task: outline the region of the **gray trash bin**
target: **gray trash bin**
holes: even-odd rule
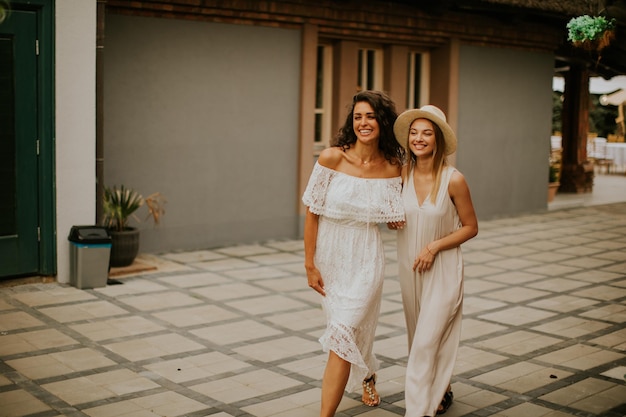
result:
[[[106,228],[97,226],[72,226],[68,239],[70,242],[70,284],[80,289],[88,289],[92,288],[105,287],[107,283],[109,268],[109,262],[111,247],[111,239],[107,232]]]

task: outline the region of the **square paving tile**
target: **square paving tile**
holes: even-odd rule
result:
[[[12,360],[8,360],[7,364],[29,378],[34,379],[39,379],[82,371],[106,367],[116,365],[116,363],[102,354],[89,348],[82,348],[73,350],[57,352],[44,355],[33,356]]]
[[[480,348],[486,348],[499,351],[508,354],[521,356],[540,349],[560,343],[562,339],[547,336],[531,332],[523,331],[517,331],[499,336],[487,339],[474,343],[473,346]]]
[[[217,381],[208,382],[196,385],[190,386],[190,388],[201,393],[224,403],[231,403],[297,386],[302,384],[298,381],[267,370],[258,370],[251,372],[240,374]]]
[[[158,387],[157,384],[145,378],[140,377],[128,370],[118,370],[82,377],[50,383],[42,385],[43,388],[61,399],[71,405],[83,404],[108,398],[112,398],[123,394],[145,390]]]
[[[512,365],[499,368],[489,372],[484,373],[472,378],[473,381],[477,381],[485,384],[495,386],[510,391],[521,393],[525,393],[566,378],[573,373],[542,366],[527,362],[519,362]]]
[[[517,326],[523,325],[537,321],[546,319],[554,316],[555,314],[547,311],[534,308],[524,307],[518,306],[520,307],[514,307],[503,310],[497,312],[480,315],[479,318],[496,322]]]
[[[180,275],[176,275],[158,278],[158,281],[182,288],[187,288],[222,284],[231,282],[228,278],[218,274],[210,272],[202,272],[198,273]]]
[[[528,300],[545,296],[550,294],[549,292],[532,289],[528,288],[511,287],[509,288],[503,289],[489,292],[481,295],[484,297],[489,298],[501,301],[512,303],[518,303],[523,302]]]
[[[458,351],[458,355],[453,374],[457,375],[501,362],[507,359],[507,357],[466,346],[461,346]]]
[[[179,353],[188,352],[202,349],[205,347],[198,343],[177,334],[168,334],[160,335],[149,337],[139,337],[131,340],[104,345],[106,348],[126,358],[131,361],[137,361]]]
[[[238,317],[237,314],[213,304],[203,304],[195,307],[183,308],[161,312],[156,312],[151,315],[178,327],[184,327],[195,326],[233,319]]]
[[[593,299],[566,295],[557,296],[548,298],[527,304],[530,306],[560,312],[570,312],[591,306],[599,303]]]
[[[603,285],[597,285],[590,288],[584,289],[574,292],[573,295],[583,297],[607,301],[612,300],[620,299],[626,297],[626,288],[617,288],[613,286]]]
[[[580,370],[584,370],[592,368],[624,357],[624,355],[594,347],[580,344],[561,349],[539,356],[534,359],[555,365],[559,365]]]
[[[97,298],[88,292],[77,289],[73,287],[67,287],[52,285],[41,284],[39,285],[28,287],[32,291],[24,292],[17,292],[11,297],[31,307],[39,307],[47,305],[60,304],[79,301],[94,300]]]
[[[19,417],[27,415],[34,414],[51,410],[50,407],[26,391],[19,389],[17,390],[0,392],[0,404],[2,404],[2,417]]]
[[[11,312],[0,314],[0,331],[8,331],[20,329],[26,329],[34,327],[44,326],[46,324],[25,312],[18,311],[16,312]]]
[[[491,415],[494,417],[527,417],[531,416],[536,417],[573,417],[576,415],[553,410],[542,406],[530,403],[523,403]]]
[[[107,301],[89,301],[87,302],[74,304],[54,307],[41,308],[39,311],[57,321],[63,323],[109,317],[128,314],[128,311]]]
[[[282,335],[285,334],[279,330],[273,328],[259,323],[253,320],[241,320],[239,321],[231,322],[221,325],[209,326],[191,331],[189,332],[203,339],[208,340],[214,344],[219,345],[227,345],[247,341],[252,341],[256,339]]]
[[[197,294],[210,300],[220,301],[269,294],[269,291],[255,286],[244,283],[230,283],[223,285],[197,288],[192,290],[194,294]]]
[[[0,343],[0,356],[36,351],[51,348],[55,348],[77,344],[77,341],[55,329],[45,329],[26,332],[22,333],[10,334],[2,336],[2,343]]]
[[[626,386],[620,385],[610,382],[594,378],[589,378],[557,390],[540,397],[542,400],[594,413],[598,415],[622,403],[626,395]]]
[[[462,325],[462,329],[461,340],[465,341],[465,340],[477,338],[506,329],[507,327],[501,325],[474,319],[470,318],[464,318]]]
[[[145,318],[137,316],[131,316],[127,317],[113,318],[97,321],[92,321],[88,323],[71,325],[68,327],[80,333],[86,337],[95,341],[102,341],[104,340],[139,335],[164,330],[165,328]]]
[[[277,294],[261,297],[257,297],[239,301],[231,301],[227,303],[230,306],[248,314],[254,315],[258,315],[281,312],[294,309],[301,309],[307,307],[306,305],[289,297]]]
[[[248,406],[241,408],[255,416],[263,417],[279,415],[282,413],[288,413],[284,415],[299,416],[307,415],[302,413],[302,408],[309,406],[312,414],[318,406],[321,396],[321,390],[317,389],[308,390],[268,401]],[[317,417],[319,414],[315,414]]]
[[[485,311],[496,309],[507,306],[507,304],[499,301],[487,299],[480,297],[465,296],[463,302],[463,313],[466,315],[471,315]]]
[[[570,338],[577,338],[606,328],[610,326],[610,324],[592,320],[587,320],[575,317],[566,317],[566,318],[555,320],[532,328],[535,330],[550,334]]]
[[[131,296],[117,299],[120,301],[141,311],[147,311],[160,310],[168,308],[187,306],[202,303],[202,301],[189,295],[174,291],[169,291],[166,296],[162,294],[157,293],[142,295]]]
[[[86,414],[92,417],[133,416],[142,417],[171,416],[178,416],[198,412],[207,408],[205,404],[177,393],[169,391],[161,393],[145,396],[123,401],[90,408],[82,411]]]
[[[244,346],[232,349],[233,351],[250,358],[265,362],[271,362],[298,356],[319,350],[320,346],[317,341],[312,341],[302,338],[294,336],[280,338],[270,341],[248,344]]]
[[[590,343],[610,348],[621,351],[626,351],[626,328],[621,329],[590,340]]]
[[[249,367],[249,364],[218,352],[212,352],[204,354],[188,356],[171,360],[161,361],[151,364],[145,365],[146,368],[161,376],[174,382],[178,383],[207,378],[223,373],[232,372]]]

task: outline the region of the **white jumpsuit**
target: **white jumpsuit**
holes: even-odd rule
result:
[[[322,305],[326,315],[327,328],[320,341],[325,352],[332,351],[352,365],[346,390],[351,391],[361,387],[361,381],[378,369],[379,364],[372,350],[379,314],[384,274],[385,256],[379,230],[377,224],[402,220],[404,216],[401,199],[401,177],[378,179],[354,177],[325,167],[316,163],[302,200],[312,213],[319,215],[315,259],[315,263],[324,281],[326,296],[322,298]]]
[[[415,259],[427,244],[452,233],[461,226],[457,211],[448,193],[448,186],[454,167],[444,167],[441,184],[434,206],[429,195],[419,207],[411,172],[402,192],[406,216],[406,225],[397,235],[399,275],[409,342],[409,355],[407,367],[405,391],[406,417],[434,416],[452,376],[460,338],[463,294],[463,261],[460,247],[438,252],[431,269],[421,274],[411,268]]]

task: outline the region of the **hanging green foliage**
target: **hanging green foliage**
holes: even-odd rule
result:
[[[595,16],[583,15],[571,19],[567,24],[568,34],[568,40],[577,46],[584,46],[592,43],[592,48],[598,50],[602,49],[607,46],[614,36],[614,30],[616,22],[615,19],[608,19],[603,16]]]

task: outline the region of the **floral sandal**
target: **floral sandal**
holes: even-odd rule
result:
[[[376,374],[372,374],[369,378],[363,380],[362,384],[364,391],[363,395],[362,400],[364,404],[371,407],[375,407],[379,405],[381,401],[379,396],[374,390],[376,382]]]

